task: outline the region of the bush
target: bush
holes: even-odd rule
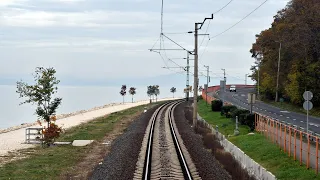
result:
[[[255,127],[255,114],[247,114],[245,121],[245,125],[249,126],[250,130],[253,131],[254,131]]]
[[[238,119],[240,124],[243,125],[247,125],[250,129],[252,132],[255,128],[255,126],[254,122],[255,122],[254,118],[255,118],[254,114],[246,113],[241,114],[239,115],[239,119]]]
[[[234,110],[232,109],[237,109],[237,107],[233,105],[225,105],[227,106],[222,106],[221,109],[221,116],[226,115],[227,118],[231,117],[230,116],[230,111]]]
[[[212,111],[221,111],[222,105],[223,107],[223,102],[220,100],[213,100],[211,103]]]
[[[245,125],[246,123],[245,122],[248,114],[246,113],[242,113],[244,114],[240,114],[238,117],[238,120],[241,125]]]
[[[237,119],[236,118],[237,115],[239,119],[240,118],[240,114],[248,114],[251,112],[249,110],[245,109],[236,109],[232,111],[231,110],[231,115],[233,119]]]
[[[235,159],[231,153],[225,151],[223,147],[219,142],[215,135],[211,133],[210,129],[206,128],[204,124],[200,123],[198,127],[197,126],[198,132],[201,132],[202,138],[204,145],[206,148],[211,150],[211,154],[220,162],[222,166],[232,177],[232,179],[241,180],[255,180],[255,178],[254,177],[249,175],[248,171],[246,171],[243,167],[242,169],[241,163],[240,163]]]

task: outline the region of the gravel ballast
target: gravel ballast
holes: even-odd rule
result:
[[[131,124],[122,135],[115,139],[112,145],[110,153],[105,157],[103,162],[96,166],[94,170],[90,179],[94,180],[107,179],[132,179],[135,171],[137,161],[145,131],[149,121],[152,115],[155,110],[160,105],[157,105],[141,115],[140,117],[131,123]]]
[[[200,135],[194,133],[194,132],[188,121],[192,121],[192,112],[188,111],[187,110],[185,114],[185,108],[188,104],[186,102],[179,105],[174,112],[174,116],[176,125],[186,147],[196,167],[199,174],[202,179],[208,179],[227,180],[231,180],[232,178],[230,175],[221,165],[211,154],[203,145],[203,141]]]

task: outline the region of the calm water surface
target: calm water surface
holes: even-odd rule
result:
[[[94,108],[92,107],[101,106],[106,104],[113,103],[122,102],[122,97],[119,93],[121,87],[76,87],[60,86],[58,90],[58,96],[63,98],[62,103],[58,109],[57,114],[68,113],[80,110]],[[18,105],[24,99],[19,99],[19,95],[15,92],[16,90],[16,86],[4,86],[0,85],[0,93],[1,97],[0,106],[1,111],[0,122],[0,129],[6,128],[24,123],[33,122],[37,120],[37,116],[34,114],[36,107],[30,104]],[[147,87],[137,87],[137,93],[134,97],[134,100],[143,100],[148,99],[146,92]],[[172,93],[170,93],[170,87],[160,87],[160,93],[159,98],[172,97]],[[182,88],[177,87],[177,91],[181,90],[174,95],[183,97]],[[131,95],[126,94],[124,101],[131,102]]]

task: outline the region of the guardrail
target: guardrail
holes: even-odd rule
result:
[[[294,125],[290,124],[289,125],[284,122],[280,122],[276,120],[267,117],[261,114],[256,113],[255,118],[255,130],[263,135],[271,141],[279,146],[280,150],[281,149],[290,156],[293,156],[294,160],[299,160],[301,166],[304,161],[308,170],[310,167],[315,169],[315,173],[318,174],[319,170],[319,142],[320,138],[316,135],[309,133],[305,132]]]
[[[315,133],[311,131],[305,132],[304,128],[288,123],[284,121],[278,121],[271,118],[262,114],[255,113],[255,131],[262,134],[274,143],[276,143],[289,157],[293,156],[294,160],[299,160],[300,164],[305,163],[308,170],[310,167],[315,169],[315,173],[318,174],[319,170],[319,150],[320,134]],[[205,90],[203,90],[202,95],[203,99],[207,99],[208,103],[211,103],[211,101],[217,99],[207,95]],[[213,86],[208,88],[208,92],[215,92],[219,90],[221,86]],[[253,87],[255,86],[249,85],[235,85],[238,87]]]

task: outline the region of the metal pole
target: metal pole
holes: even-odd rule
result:
[[[259,62],[258,69],[258,100],[260,97],[260,92],[259,88],[260,84],[260,64]]]
[[[249,74],[245,74],[245,85],[247,85],[247,75]]]
[[[194,95],[193,115],[193,126],[195,130],[197,127],[197,111],[198,87],[198,26],[199,24],[201,25],[199,29],[201,29],[202,26],[207,19],[213,19],[213,15],[212,13],[210,18],[205,18],[203,22],[202,23],[195,23],[195,30],[194,34],[195,38],[195,42],[194,57],[195,55],[194,62]]]
[[[251,92],[250,96],[251,95],[250,103],[251,109],[250,107],[250,112],[252,115],[252,111],[253,101],[253,94]]]
[[[225,73],[225,69],[220,69],[224,71],[224,79],[223,84],[223,88],[222,92],[223,90],[222,95],[222,99],[221,100],[224,105],[225,92],[226,90],[226,80]]]
[[[281,51],[281,43],[280,41],[279,54],[278,64],[277,79],[276,91],[276,95],[275,102],[279,101],[278,100],[278,95],[279,81],[279,75],[280,65]]]
[[[307,100],[307,133],[309,133],[308,129],[309,123],[308,124],[309,118],[308,119],[309,112],[309,100]]]
[[[206,105],[208,105],[207,98],[208,93],[207,88],[208,90],[209,76],[209,66],[204,65],[204,66],[207,70],[207,81],[206,94]]]
[[[189,67],[190,69],[189,60],[189,53],[187,50],[187,82],[185,83],[187,83],[186,87],[188,91],[186,92],[187,96],[187,101],[189,101]]]
[[[195,32],[194,37],[195,35],[195,42],[194,57],[195,55],[194,62],[194,89],[193,106],[193,128],[196,129],[197,125],[197,102],[198,94],[197,96],[198,88],[198,55],[198,23],[195,23]]]

